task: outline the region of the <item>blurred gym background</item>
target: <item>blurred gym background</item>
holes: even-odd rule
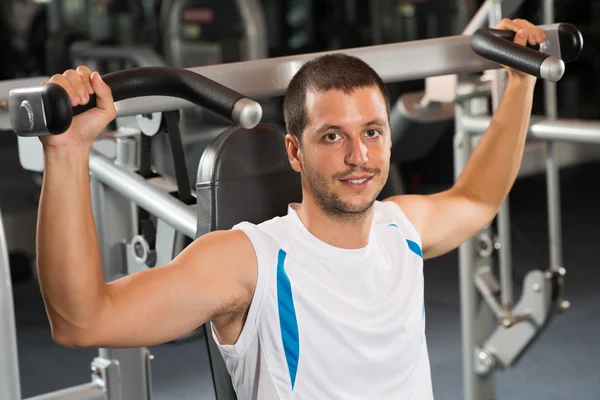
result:
[[[460,34],[482,1],[468,0],[264,0],[260,1],[230,0],[102,0],[22,1],[0,1],[0,80],[49,76],[84,63],[104,73],[146,64],[188,67],[416,40]],[[600,238],[597,228],[600,217],[600,149],[581,146],[562,166],[561,181],[565,267],[568,271],[566,290],[574,307],[555,321],[514,369],[498,374],[498,398],[523,399],[600,399],[597,368],[600,355],[595,339],[600,338],[600,294],[595,284],[600,276],[595,249]],[[94,349],[76,350],[57,347],[52,341],[34,275],[35,223],[40,177],[20,168],[16,136],[10,132],[0,132],[0,204],[9,241],[18,334],[22,395],[27,397],[88,381],[89,364],[96,353]],[[458,399],[462,397],[457,253],[452,253],[426,263],[427,328],[435,394],[438,399]],[[575,24],[584,35],[584,51],[579,60],[568,65],[564,78],[557,85],[558,117],[600,120],[599,67],[600,2],[589,0],[555,0],[555,21]],[[544,268],[549,264],[545,178],[543,169],[518,179],[510,198],[515,276],[518,282],[530,268]],[[209,377],[203,372],[208,366],[205,348],[195,338],[150,349],[156,357],[152,364],[154,393],[157,399],[214,398]],[[453,124],[449,121],[434,146],[422,157],[396,163],[403,190],[408,193],[429,193],[445,189],[453,182],[452,138]],[[200,110],[190,110],[181,118],[182,132],[220,131],[223,121]],[[542,18],[540,1],[505,1],[510,18],[524,18],[539,25]],[[265,121],[283,126],[281,98],[260,99],[265,109]],[[393,103],[404,93],[423,90],[424,80],[388,84]],[[134,48],[140,59],[114,56],[97,59],[89,49],[120,48],[130,55]],[[537,85],[533,114],[544,114],[543,85]],[[260,43],[252,42],[252,28],[264,32]],[[194,172],[198,160],[190,159],[190,169]]]

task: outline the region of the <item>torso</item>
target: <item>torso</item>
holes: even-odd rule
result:
[[[258,260],[258,279],[254,296],[245,323],[235,344],[219,346],[240,399],[306,399],[325,398],[348,399],[432,399],[429,365],[425,335],[425,319],[423,299],[423,266],[418,234],[396,204],[376,202],[374,219],[368,246],[357,250],[338,249],[320,241],[306,229],[292,208],[286,217],[273,219],[257,226],[245,223],[235,227],[246,232],[254,246]]]

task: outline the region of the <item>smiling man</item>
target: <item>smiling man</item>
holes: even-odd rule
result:
[[[431,196],[397,196],[382,202],[376,200],[387,179],[390,163],[391,139],[389,121],[389,98],[381,78],[360,59],[341,54],[323,56],[306,63],[291,81],[283,104],[287,128],[286,149],[292,167],[302,175],[302,204],[290,204],[288,214],[257,225],[244,222],[227,231],[213,232],[196,240],[166,266],[142,271],[106,284],[103,278],[98,243],[91,206],[88,161],[91,144],[116,114],[111,91],[98,74],[83,66],[52,77],[49,81],[65,87],[74,106],[88,103],[90,94],[96,94],[98,106],[74,118],[70,130],[61,135],[43,137],[45,170],[40,203],[37,250],[39,280],[55,342],[71,347],[140,347],[172,341],[209,321],[239,399],[433,399],[425,332],[423,259],[449,252],[491,222],[515,180],[523,154],[536,79],[512,69],[502,102],[459,179],[451,189]],[[525,20],[504,20],[497,28],[516,31],[515,42],[536,44],[545,40],[545,33]]]

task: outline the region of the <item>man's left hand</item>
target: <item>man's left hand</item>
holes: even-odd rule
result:
[[[547,35],[542,29],[523,19],[512,19],[505,18],[494,28],[503,30],[507,30],[516,32],[514,42],[525,47],[528,43],[533,46],[541,43],[546,40]],[[528,78],[535,81],[535,77],[520,71],[507,67],[506,68],[511,78]]]

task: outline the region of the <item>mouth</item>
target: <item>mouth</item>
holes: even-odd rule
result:
[[[362,176],[360,177],[351,177],[348,179],[340,180],[344,185],[350,188],[355,189],[363,189],[367,187],[372,180],[373,176]]]

